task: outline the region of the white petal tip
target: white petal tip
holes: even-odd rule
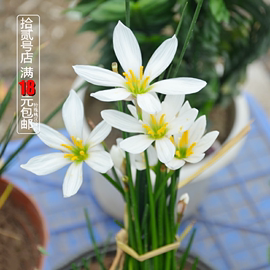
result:
[[[184,193],[180,198],[180,201],[182,201],[186,204],[190,203],[189,202],[189,197],[188,193]]]

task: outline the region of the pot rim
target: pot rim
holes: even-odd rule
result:
[[[22,195],[32,206],[38,215],[37,216],[40,222],[41,228],[40,226],[40,230],[42,233],[40,236],[40,245],[45,248],[47,248],[49,237],[49,236],[45,219],[39,207],[34,199],[29,195],[21,189],[18,186],[12,183],[12,182],[1,176],[0,177],[0,185],[1,183],[7,186],[10,182],[11,183],[13,184],[13,189],[14,189]],[[42,269],[45,259],[45,255],[41,253],[38,261],[38,269]]]
[[[88,259],[96,258],[95,257],[95,252],[93,247],[91,247],[90,250],[86,251],[79,255],[75,256],[68,261],[64,266],[57,268],[57,270],[71,270],[70,266],[71,266],[72,263],[76,263],[77,267],[81,267],[83,266],[81,262],[83,258]],[[214,270],[217,268],[214,268],[211,264],[207,262],[199,256],[195,253],[190,251],[187,261],[192,262],[196,259],[194,258],[199,257],[198,266],[200,266],[202,270]],[[110,242],[106,247],[107,251],[106,250],[107,255],[109,253],[116,252],[116,243],[114,242]],[[175,251],[180,256],[183,253],[185,249],[181,247]],[[102,243],[97,245],[98,249],[100,250],[104,250],[106,244]],[[101,254],[105,254],[102,251]]]

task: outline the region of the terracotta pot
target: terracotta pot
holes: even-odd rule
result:
[[[34,200],[28,195],[20,189],[18,187],[14,186],[10,195],[8,199],[12,201],[14,205],[18,205],[19,207],[24,209],[31,223],[35,229],[37,233],[40,240],[39,244],[43,247],[45,248],[47,247],[48,239],[48,235],[44,218],[43,217],[39,208]],[[0,194],[2,194],[10,182],[6,179],[0,178]],[[43,268],[45,256],[44,255],[40,253],[40,256],[38,260],[37,269],[41,269]]]

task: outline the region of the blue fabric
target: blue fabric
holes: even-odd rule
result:
[[[245,144],[235,161],[212,177],[208,196],[199,209],[196,219],[197,234],[192,249],[205,260],[210,262],[219,270],[269,269],[268,258],[268,251],[270,230],[270,124],[265,114],[251,96],[247,95],[252,117],[255,121]],[[119,228],[113,221],[100,207],[91,189],[91,171],[88,166],[84,166],[84,182],[77,195],[70,198],[62,198],[62,184],[66,170],[65,168],[46,176],[40,177],[21,169],[19,165],[25,163],[32,157],[53,151],[45,145],[36,137],[31,142],[14,161],[4,176],[35,198],[45,217],[50,235],[49,245],[47,249],[49,253],[47,257],[44,269],[51,270],[64,263],[69,259],[91,248],[91,242],[88,235],[83,210],[85,206],[88,210],[94,225],[94,232],[98,242],[105,241],[109,233],[115,234]],[[8,147],[6,156],[19,146],[21,141],[13,141]],[[187,238],[182,245],[184,246],[188,240]]]

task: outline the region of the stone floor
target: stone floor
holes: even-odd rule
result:
[[[51,110],[57,106],[67,95],[71,85],[76,76],[72,68],[73,64],[85,64],[94,63],[98,56],[98,48],[90,53],[88,51],[89,46],[94,39],[94,34],[88,33],[77,35],[76,32],[80,26],[81,22],[62,13],[68,6],[70,2],[63,0],[56,1],[50,0],[0,0],[0,31],[1,35],[0,48],[0,57],[1,61],[0,70],[0,80],[3,78],[7,87],[11,83],[16,73],[15,62],[16,56],[15,52],[16,22],[16,15],[26,13],[39,14],[41,18],[41,44],[45,42],[50,42],[41,52],[41,84],[42,88],[41,93],[41,119],[45,118]],[[245,89],[256,97],[270,116],[270,53],[269,56],[255,62],[248,67],[247,79],[243,87]],[[15,109],[15,98],[14,96],[0,124],[0,135],[2,134],[13,116]],[[61,128],[63,125],[61,114],[59,114],[51,121],[50,125],[55,128]],[[15,138],[21,137],[16,134]]]

